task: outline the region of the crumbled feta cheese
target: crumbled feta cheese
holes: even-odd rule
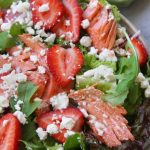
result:
[[[99,60],[104,61],[109,61],[116,62],[117,60],[117,56],[116,58],[115,54],[113,50],[109,50],[105,48],[103,48],[101,53],[99,55]]]
[[[5,108],[9,107],[9,100],[7,96],[2,96],[1,94],[0,99],[0,107]]]
[[[65,36],[67,35],[64,34],[60,35],[60,39],[61,37],[62,39],[66,37]]]
[[[1,30],[4,31],[9,31],[12,25],[11,22],[9,22],[1,24]]]
[[[123,43],[124,43],[124,39],[122,38],[117,39],[115,42],[116,47],[117,46]]]
[[[90,8],[95,8],[98,4],[99,3],[98,0],[92,0],[92,2],[91,0],[89,4]]]
[[[108,82],[114,81],[115,80],[115,76],[113,72],[113,69],[108,67],[104,65],[100,65],[100,66],[94,69],[92,69],[88,71],[83,74],[85,77],[92,77],[97,80],[102,79],[106,80]]]
[[[54,124],[50,124],[49,126],[48,124],[46,131],[50,134],[57,134],[59,132],[58,127]]]
[[[46,50],[41,50],[40,53],[41,56],[44,56],[46,54]]]
[[[145,80],[145,78],[143,74],[143,73],[140,72],[137,77],[136,80],[136,82],[141,82]]]
[[[90,23],[88,19],[85,19],[84,21],[83,19],[81,25],[83,29],[87,29],[90,25]]]
[[[36,132],[37,134],[40,139],[41,140],[45,140],[47,137],[47,132],[43,130],[43,129],[39,127],[40,128],[37,128]]]
[[[112,5],[108,4],[106,4],[105,8],[109,10],[113,9],[112,8]]]
[[[74,131],[70,131],[68,129],[64,135],[65,138],[69,138],[67,137],[74,135],[76,133]]]
[[[80,44],[86,47],[90,47],[92,43],[92,41],[90,37],[88,36],[83,36],[80,40]]]
[[[27,80],[27,76],[26,75],[22,73],[19,73],[15,75],[16,81],[21,82],[26,82]]]
[[[50,102],[54,108],[55,109],[62,109],[67,108],[67,107],[69,103],[69,99],[66,93],[65,92],[63,93],[59,93],[58,95],[54,96],[51,98],[50,97]]]
[[[43,42],[43,39],[39,36],[41,35],[37,35],[32,38],[35,42],[41,41],[39,42]]]
[[[20,55],[21,53],[21,51],[19,50],[14,52],[13,53],[12,55],[16,57]]]
[[[141,88],[146,89],[149,85],[149,81],[145,79],[145,80],[141,82]]]
[[[2,68],[0,68],[0,74],[5,73],[11,71],[12,67],[11,69],[11,64],[4,64]]]
[[[29,2],[25,2],[19,1],[19,2],[16,9],[17,11],[17,12],[21,13],[26,12],[30,9],[30,3]]]
[[[43,26],[43,23],[44,22],[40,21],[36,23],[34,27],[34,28],[38,30]]]
[[[2,126],[3,124],[3,128],[4,127],[8,124],[9,120],[4,120]]]
[[[117,49],[115,52],[120,56],[128,56],[129,57],[131,55],[129,51],[126,51],[125,49],[119,48],[121,49]]]
[[[50,34],[44,41],[48,43],[53,44],[55,40],[56,36],[56,34]]]
[[[42,37],[48,37],[48,34],[42,29],[39,30],[38,31],[37,29],[36,34],[41,36]]]
[[[45,74],[46,70],[43,66],[38,66],[38,72],[41,74]]]
[[[15,106],[14,106],[16,110],[20,111],[21,109],[21,104],[23,104],[23,102],[24,101],[18,100]]]
[[[75,43],[74,45],[71,41],[70,44],[71,48],[75,48]]]
[[[40,12],[44,12],[49,11],[50,7],[49,9],[49,4],[47,3],[42,5],[41,5],[38,10]]]
[[[90,52],[88,52],[88,54],[95,55],[97,55],[98,49],[93,48],[95,47],[90,47]]]
[[[148,87],[145,91],[145,96],[146,98],[150,98],[150,86],[148,86]]]
[[[108,21],[114,20],[114,16],[112,12],[109,12]]]
[[[7,59],[9,56],[9,54],[5,54],[1,55],[3,59]]]
[[[27,27],[26,30],[29,34],[34,35],[35,33],[34,29],[31,27]]]
[[[31,61],[35,63],[39,62],[38,61],[38,57],[35,55],[31,55],[30,58]]]
[[[26,115],[22,113],[24,112],[19,111],[15,111],[14,114],[15,117],[16,115],[17,119],[21,122],[19,123],[26,124]]]
[[[70,20],[66,20],[65,23],[66,26],[70,26]]]
[[[70,130],[74,127],[75,123],[75,121],[71,118],[66,117],[62,117],[62,121],[60,125],[60,129],[66,129]]]

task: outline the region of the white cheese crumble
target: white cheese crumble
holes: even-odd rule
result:
[[[88,19],[84,19],[86,20],[82,20],[81,25],[83,29],[87,29],[90,25],[90,23]]]
[[[67,137],[74,135],[76,133],[74,131],[70,131],[68,129],[64,135],[65,138],[69,138]]]
[[[55,40],[56,36],[56,34],[50,34],[44,41],[48,43],[53,44]]]
[[[137,77],[136,80],[136,82],[141,82],[145,80],[145,78],[143,74],[143,73],[140,72]]]
[[[44,12],[49,11],[50,7],[49,9],[49,4],[47,3],[42,5],[41,5],[38,10],[40,12]]]
[[[33,63],[37,63],[38,61],[38,57],[36,55],[32,55],[31,54],[30,59]]]
[[[18,11],[16,12],[22,13],[28,11],[30,7],[30,3],[29,2],[25,2],[19,1],[19,2],[16,9]]]
[[[43,23],[44,22],[40,21],[36,23],[34,27],[34,28],[38,30],[43,26]]]
[[[99,50],[94,47],[90,47],[90,52],[88,52],[88,54],[95,55],[97,55],[98,51]]]
[[[26,30],[29,34],[34,35],[35,34],[35,30],[31,27],[27,27]]]
[[[4,31],[9,31],[12,25],[11,22],[9,22],[1,24],[1,30]]]
[[[75,48],[75,43],[74,45],[71,41],[70,44],[71,48]]]
[[[0,99],[0,106],[1,108],[5,108],[9,107],[9,100],[7,96],[2,96],[1,94]]]
[[[58,128],[55,124],[51,124],[47,126],[47,130],[46,128],[47,133],[52,134],[57,134],[59,132]]]
[[[145,91],[145,97],[148,98],[150,97],[150,87],[149,85]]]
[[[38,72],[41,74],[45,74],[46,73],[46,69],[42,66],[38,66]]]
[[[11,69],[11,64],[4,64],[2,68],[0,68],[0,74],[5,73],[11,71],[12,67]]]
[[[90,9],[91,8],[95,8],[98,4],[99,3],[98,0],[91,0],[89,4]]]
[[[114,81],[115,80],[115,76],[113,72],[113,69],[108,67],[104,65],[100,65],[100,66],[94,69],[88,71],[83,74],[85,77],[92,77],[97,80],[102,79],[106,80],[108,82]]]
[[[21,109],[21,104],[23,104],[23,101],[19,100],[18,100],[16,104],[15,106],[14,104],[15,109],[18,111],[22,110]]]
[[[149,84],[149,81],[145,79],[145,80],[141,82],[141,88],[145,89],[148,88]]]
[[[18,120],[19,120],[21,124],[26,124],[26,116],[23,112],[19,111],[15,111],[14,114],[14,116],[16,116]]]
[[[54,108],[55,109],[62,109],[67,108],[67,107],[69,103],[69,99],[66,93],[64,92],[62,93],[57,94],[59,95],[53,96],[54,97],[50,98],[50,102]]]
[[[63,35],[67,37],[65,38],[70,38],[68,39],[72,38],[73,35],[72,32],[66,32],[66,35]]]
[[[45,140],[47,137],[47,132],[43,130],[43,129],[39,127],[39,128],[36,129],[36,132],[38,136],[40,139],[41,140]]]
[[[70,26],[71,24],[70,25],[70,20],[66,20],[65,23],[66,26]]]
[[[30,47],[26,47],[25,49],[24,47],[24,52],[26,53],[31,51],[31,48]]]
[[[110,49],[103,48],[101,53],[99,55],[99,60],[104,61],[109,61],[116,62],[117,61],[117,57],[115,56],[115,52],[112,50],[108,50]]]
[[[86,47],[90,47],[92,43],[92,41],[90,37],[88,36],[83,36],[80,40],[80,44]]]
[[[75,121],[71,118],[66,117],[62,117],[62,121],[60,125],[60,129],[66,129],[70,130],[74,127],[75,123]]]
[[[36,34],[41,36],[42,37],[48,37],[48,34],[42,29],[39,30],[38,31],[37,29]]]
[[[80,110],[86,119],[88,116],[89,116],[87,112],[84,108],[79,107]]]

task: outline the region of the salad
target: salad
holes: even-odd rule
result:
[[[116,6],[110,4],[105,0],[30,0],[0,0],[0,116],[0,150],[7,150],[80,150],[116,149],[114,150],[137,149],[141,150],[148,148],[150,133],[150,117],[149,113],[150,103],[148,99],[150,98],[150,86],[149,82],[150,70],[150,63],[146,49],[139,39],[139,34],[131,35],[128,32],[120,23],[120,14]]]

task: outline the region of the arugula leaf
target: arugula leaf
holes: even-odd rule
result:
[[[19,36],[17,35],[21,34],[25,32],[24,29],[24,28],[21,24],[17,23],[15,23],[11,26],[10,33],[12,36]]]
[[[85,141],[84,135],[77,133],[69,137],[68,138],[64,146],[64,150],[76,150],[81,149],[82,150],[86,150]]]
[[[15,45],[16,45],[16,40],[12,37],[11,36],[8,32],[1,32],[0,35],[0,51],[4,51],[5,49],[10,48]]]
[[[89,0],[78,0],[78,2],[83,10],[86,9],[87,6],[89,2]]]
[[[31,102],[31,99],[33,95],[34,95],[38,88],[37,87],[34,83],[30,82],[21,82],[23,83],[19,83],[18,88],[18,100],[19,100],[23,101],[22,108],[21,106],[21,111],[28,117],[34,112],[37,107],[39,107],[41,102],[39,101],[35,101]],[[18,102],[13,98],[12,97],[11,106],[12,110],[15,111],[14,105]]]
[[[107,91],[107,94],[104,95],[104,100],[112,104],[113,105],[119,105],[123,104],[128,95],[129,91],[130,88],[132,84],[134,84],[136,78],[139,72],[139,66],[136,51],[128,35],[125,30],[124,28],[123,31],[126,37],[128,42],[126,46],[127,50],[130,49],[132,50],[132,56],[131,54],[130,58],[120,58],[118,66],[119,66],[118,74],[119,78],[119,80],[117,86],[112,90]]]
[[[77,45],[80,50],[83,54],[87,54],[88,50],[88,48],[80,44]]]
[[[0,0],[0,8],[3,8],[1,9],[5,8],[9,8],[13,2],[17,1],[15,0]]]

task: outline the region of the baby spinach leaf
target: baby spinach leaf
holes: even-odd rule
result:
[[[34,112],[37,107],[39,107],[39,106],[41,102],[39,101],[34,101],[32,102],[31,100],[33,96],[37,90],[38,87],[33,83],[31,82],[21,82],[23,83],[19,83],[18,88],[18,100],[19,100],[23,101],[22,108],[21,106],[21,111],[28,117]],[[17,99],[16,101],[14,98],[12,98],[11,105],[12,110],[15,111],[14,105],[17,103]]]
[[[85,141],[84,136],[81,134],[79,134],[77,133],[73,135],[68,138],[64,146],[64,150],[79,150],[77,149],[81,150],[80,149],[82,150],[86,150]]]
[[[17,23],[15,23],[11,26],[10,33],[12,36],[19,36],[17,35],[21,34],[25,32],[24,29],[24,28],[21,24]]]
[[[0,0],[0,8],[3,8],[1,9],[5,8],[9,8],[14,1],[15,3],[15,0]]]
[[[1,32],[0,35],[0,51],[4,51],[5,49],[10,48],[15,45],[16,45],[16,40],[7,32]]]

